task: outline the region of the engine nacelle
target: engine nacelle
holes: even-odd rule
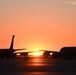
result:
[[[54,52],[53,51],[52,57],[55,58],[59,58],[60,57],[60,53]]]
[[[44,51],[43,56],[45,57],[49,57],[50,56],[50,52],[48,51]]]
[[[28,56],[28,52],[24,53],[19,54],[22,56]]]

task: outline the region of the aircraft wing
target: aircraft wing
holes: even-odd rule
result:
[[[14,49],[15,51],[22,50],[26,50],[26,48],[21,48],[23,49]]]
[[[20,51],[16,51],[12,53],[29,53],[27,50],[26,52]]]
[[[47,51],[45,52],[55,53],[59,53],[57,51],[45,50],[38,50],[41,51],[45,51],[43,52]]]
[[[65,56],[63,55],[68,55],[68,56],[72,55],[76,55],[76,53],[72,53],[74,54],[67,52],[60,52],[48,50],[39,50],[42,51],[52,53],[54,53],[59,54]]]
[[[51,53],[55,53],[63,55],[70,55],[70,53],[64,52],[53,51],[49,50],[39,50],[42,51]]]
[[[14,53],[28,53],[39,52],[37,51],[28,51],[21,50],[13,52]]]

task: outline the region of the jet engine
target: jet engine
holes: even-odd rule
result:
[[[50,55],[50,51],[44,51],[43,56],[45,57],[49,57]]]
[[[24,53],[19,54],[22,56],[26,56],[24,57],[28,56],[28,52]]]

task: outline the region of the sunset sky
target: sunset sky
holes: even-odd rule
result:
[[[35,50],[35,51],[40,49],[44,49],[53,50],[59,51],[61,47],[66,46],[76,46],[76,0],[0,0],[0,48],[9,48],[11,40],[13,34],[15,35],[14,48],[27,48],[27,50]]]

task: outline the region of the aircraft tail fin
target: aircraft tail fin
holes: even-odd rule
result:
[[[10,44],[10,49],[13,49],[14,38],[15,36],[14,34],[12,37],[11,46]]]

